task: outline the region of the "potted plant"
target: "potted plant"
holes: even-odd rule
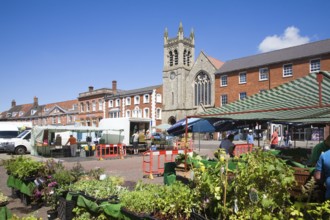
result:
[[[3,194],[4,193],[0,192],[0,207],[6,206],[8,203],[8,197]]]

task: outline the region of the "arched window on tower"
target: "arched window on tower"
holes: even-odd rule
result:
[[[187,52],[188,51],[184,50],[183,55],[183,64],[186,65]]]
[[[171,50],[169,53],[169,65],[172,66],[173,66],[173,53]]]
[[[205,105],[211,105],[211,82],[209,77],[207,73],[203,72],[201,72],[196,76],[195,80],[194,85],[195,106],[197,106],[201,103]]]
[[[174,50],[174,61],[175,63],[173,64],[178,65],[178,51],[176,50]]]
[[[186,59],[187,65],[188,66],[190,66],[190,51],[189,52],[188,50]]]

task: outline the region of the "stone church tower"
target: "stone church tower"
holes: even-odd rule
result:
[[[163,79],[163,98],[162,123],[166,123],[173,124],[177,121],[184,118],[188,115],[192,115],[201,110],[201,106],[206,107],[210,107],[214,106],[214,84],[215,78],[214,73],[223,63],[211,57],[206,56],[202,51],[195,61],[195,38],[193,29],[188,37],[184,37],[184,32],[181,22],[179,28],[176,38],[169,38],[167,29],[165,29],[164,38],[164,56]]]
[[[186,80],[191,69],[194,61],[195,46],[194,43],[194,35],[193,30],[190,35],[189,38],[185,38],[183,28],[181,22],[179,28],[176,38],[169,39],[167,29],[165,29],[164,38],[164,56],[163,79],[163,102],[164,104],[162,114],[163,122],[172,124],[178,119],[182,118],[185,114],[181,114],[186,110],[186,92],[187,82]]]

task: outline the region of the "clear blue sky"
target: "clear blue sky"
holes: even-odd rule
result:
[[[180,22],[182,22],[185,36],[189,36],[191,28],[195,30],[196,58],[201,51],[220,60],[225,61],[300,43],[311,42],[330,38],[330,0],[324,0],[240,0],[203,0],[170,0],[164,1],[153,0],[0,0],[0,111],[8,110],[14,98],[18,104],[32,103],[34,95],[39,98],[39,104],[44,104],[74,99],[78,97],[79,93],[87,91],[89,85],[96,89],[110,87],[112,80],[117,80],[118,89],[133,89],[162,84],[163,54],[163,34],[167,26],[170,38],[176,36]]]

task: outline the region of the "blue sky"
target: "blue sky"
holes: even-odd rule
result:
[[[213,0],[174,0],[160,1],[154,0],[95,0],[0,0],[0,111],[8,110],[14,98],[18,104],[32,103],[34,95],[39,98],[39,105],[74,99],[78,97],[79,93],[87,91],[89,85],[97,88],[111,88],[111,80],[117,80],[118,89],[133,89],[162,84],[163,54],[163,34],[167,26],[170,38],[176,36],[180,22],[182,22],[185,36],[189,36],[192,27],[195,33],[195,58],[202,50],[209,56],[225,61],[298,44],[322,40],[330,38],[329,14],[330,1],[326,0],[262,0]]]

